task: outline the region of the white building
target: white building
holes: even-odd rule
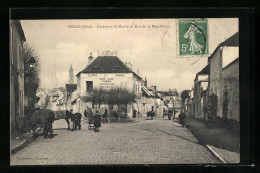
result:
[[[135,93],[137,98],[141,99],[142,92],[141,89],[143,83],[141,77],[134,72],[116,56],[99,56],[93,60],[91,60],[88,66],[77,74],[77,97],[74,96],[74,100],[71,100],[71,102],[75,102],[74,110],[76,108],[78,109],[72,111],[83,113],[87,106],[92,107],[92,102],[87,102],[83,100],[84,97],[88,97],[94,89],[101,89],[106,90],[120,88],[124,88]],[[131,114],[133,104],[128,104],[127,106],[128,114]],[[103,107],[107,107],[109,105],[100,105]],[[92,59],[91,55],[88,59]]]

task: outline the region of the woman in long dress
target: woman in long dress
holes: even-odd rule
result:
[[[192,22],[190,27],[186,33],[185,32],[184,38],[189,39],[189,41],[190,45],[188,50],[192,52],[193,53],[198,52],[202,53],[202,50],[203,46],[199,44],[196,40],[196,33],[200,33],[201,35],[201,31],[196,27],[195,28],[194,22]]]

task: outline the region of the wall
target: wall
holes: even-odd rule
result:
[[[224,46],[222,49],[222,54],[223,58],[222,63],[222,68],[226,67],[229,64],[239,57],[239,47],[232,47]]]
[[[239,60],[236,60],[233,62],[225,68],[223,70],[223,76],[222,74],[223,80],[223,91],[228,93],[228,97],[227,116],[228,119],[232,119],[238,121],[240,121],[240,115],[239,96]]]
[[[141,96],[141,89],[142,81],[133,76],[133,74],[131,73],[88,73],[86,74],[82,73],[78,76],[77,81],[77,91],[76,91],[79,95],[80,97],[85,96],[89,93],[86,92],[87,84],[86,86],[86,81],[93,81],[93,88],[96,89],[100,89],[125,88],[129,90],[130,91],[134,91],[137,95],[140,100]],[[92,106],[91,102],[86,102],[78,98],[77,102],[74,106],[73,112],[75,108],[78,112],[83,113],[85,109],[87,106],[92,107]],[[127,107],[127,111],[129,117],[132,113],[131,109],[131,105],[133,104],[128,104]],[[101,108],[103,104],[103,106],[108,108],[108,105],[102,103]],[[114,110],[117,110],[116,106]],[[136,108],[139,109],[139,107]]]
[[[11,21],[10,29],[10,54],[11,74],[10,101],[11,107],[10,105],[11,111],[11,125],[12,127],[16,126],[16,122],[15,121],[24,116],[24,74],[20,75],[22,76],[16,74],[16,70],[19,69],[24,69],[23,51],[23,45],[20,34],[14,22],[15,21]],[[23,124],[18,124],[18,126],[22,125]]]
[[[214,94],[218,96],[218,97],[217,116],[222,117],[222,48],[218,48],[218,49],[215,53],[211,58],[209,62],[210,66],[210,78],[209,91],[209,95],[210,95]]]
[[[134,78],[132,73],[117,73],[113,74],[101,73],[98,74],[92,73],[85,74],[81,73],[80,76],[80,84],[78,84],[80,96],[84,96],[87,94],[86,91],[86,81],[93,81],[93,88],[95,88],[99,89],[104,87],[115,88],[119,87],[120,88],[126,88],[131,91],[136,91],[136,93],[140,95],[141,93],[141,86],[142,82],[141,80],[137,80]]]

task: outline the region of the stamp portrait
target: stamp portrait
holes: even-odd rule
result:
[[[178,46],[179,53],[179,57],[191,56],[204,55],[208,55],[208,23],[207,19],[190,19],[186,20],[178,20],[178,42],[179,48]]]

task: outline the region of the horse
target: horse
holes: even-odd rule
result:
[[[150,116],[153,121],[153,119],[154,115],[155,117],[155,112],[153,111],[148,111],[147,114],[147,120],[149,116]]]
[[[27,109],[25,116],[26,120],[28,127],[27,125],[29,131],[32,130],[33,132],[33,136],[35,137],[37,136],[36,132],[36,128],[39,127],[44,127],[43,134],[45,139],[48,135],[49,132],[51,136],[53,133],[53,129],[52,125],[54,121],[55,114],[50,110],[38,110],[31,108],[28,111]]]
[[[63,119],[67,122],[68,126],[67,130],[73,130],[71,131],[76,130],[76,129],[78,126],[80,131],[81,129],[81,120],[82,116],[81,113],[76,113],[74,114],[70,111],[66,110],[64,111],[57,111],[53,112],[55,113],[55,120]],[[73,122],[72,127],[72,129],[70,127],[70,119]]]
[[[167,117],[168,115],[168,120],[171,120],[172,114],[173,116],[173,111],[174,110],[170,109],[166,112],[166,110],[163,115],[163,120],[165,115]]]
[[[81,113],[76,113],[71,115],[71,120],[73,123],[72,131],[77,129],[78,126],[79,130],[81,130],[81,120],[82,116]]]

